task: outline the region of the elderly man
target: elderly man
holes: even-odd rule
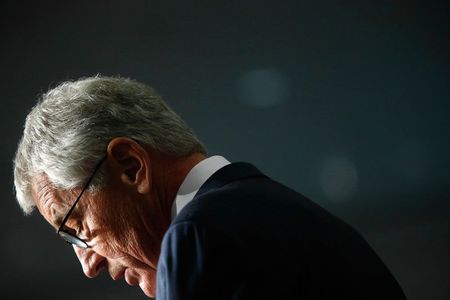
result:
[[[124,78],[94,77],[63,83],[45,94],[27,117],[24,131],[15,158],[15,184],[17,200],[27,215],[35,206],[62,238],[72,245],[87,277],[94,277],[105,269],[114,280],[124,277],[129,285],[139,285],[147,296],[162,299],[405,299],[400,287],[387,268],[360,235],[352,228],[300,194],[272,180],[248,163],[231,163],[221,156],[208,157],[205,148],[181,118],[173,112],[154,90],[143,84]]]

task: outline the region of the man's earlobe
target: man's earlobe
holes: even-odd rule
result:
[[[150,190],[150,186],[148,181],[142,181],[137,187],[138,192],[141,194],[148,194]]]
[[[150,159],[145,159],[140,167],[135,174],[136,175],[135,179],[135,183],[137,188],[137,191],[141,194],[146,194],[150,192],[151,188],[152,172]]]

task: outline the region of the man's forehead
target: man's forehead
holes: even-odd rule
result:
[[[41,214],[51,223],[56,221],[61,218],[61,208],[65,206],[61,200],[61,193],[57,190],[48,177],[45,173],[34,175],[31,181],[31,194],[36,205]]]
[[[53,185],[50,181],[48,177],[45,173],[34,175],[31,181],[31,193],[34,201],[38,208],[42,208],[49,204],[50,200],[54,200],[52,196],[56,193]]]

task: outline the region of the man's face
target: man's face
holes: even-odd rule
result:
[[[156,288],[156,268],[160,250],[160,246],[165,228],[160,228],[164,221],[159,216],[150,212],[159,210],[151,207],[142,194],[138,193],[127,185],[113,179],[107,186],[94,194],[85,192],[67,221],[66,226],[71,229],[78,236],[87,242],[90,248],[84,249],[73,246],[77,256],[83,268],[84,273],[89,277],[96,277],[102,269],[106,269],[114,280],[124,277],[129,285],[139,285],[147,296],[154,297]],[[32,195],[42,216],[56,229],[82,189],[75,189],[71,191],[59,191],[54,188],[45,175],[34,177],[32,184]]]

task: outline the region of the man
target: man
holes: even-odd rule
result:
[[[124,78],[94,77],[63,83],[46,93],[29,114],[15,160],[15,185],[18,202],[26,214],[36,207],[62,238],[72,245],[87,277],[96,277],[104,268],[114,280],[124,277],[129,285],[139,285],[147,296],[165,299],[405,299],[400,287],[384,264],[355,230],[298,193],[272,180],[248,163],[231,163],[221,156],[207,157],[205,148],[179,116],[174,113],[154,90],[140,83]]]

